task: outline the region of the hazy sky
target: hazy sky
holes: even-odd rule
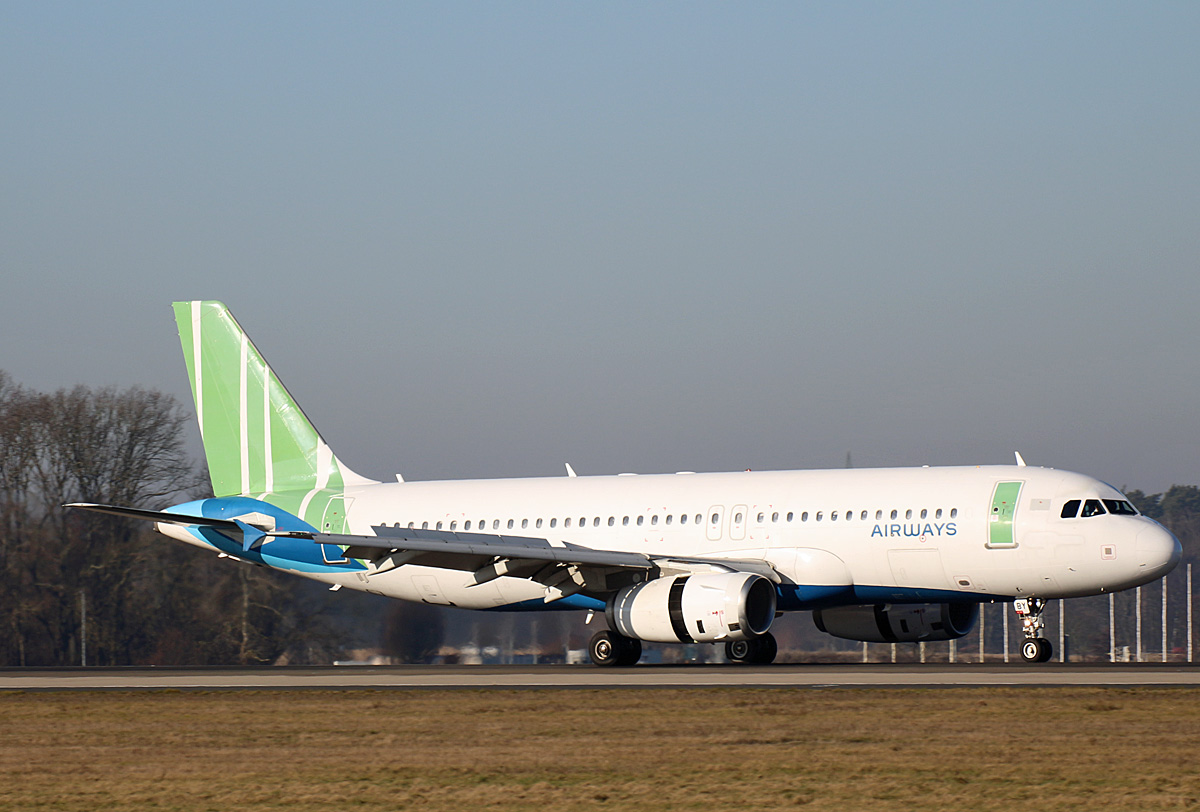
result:
[[[361,474],[418,478],[559,474],[567,460],[581,473],[840,467],[850,450],[856,466],[1010,462],[1015,448],[1034,464],[1079,470],[1131,488],[1200,483],[1200,347],[1200,5],[1187,3],[819,4],[645,3],[37,3],[0,6],[0,366],[27,386],[146,385],[190,399],[170,301],[210,297],[226,301],[340,456]]]

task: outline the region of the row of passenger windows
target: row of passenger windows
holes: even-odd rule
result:
[[[800,522],[817,521],[839,521],[870,520],[871,512],[848,510],[840,512],[836,511],[817,511],[811,515],[808,511],[801,512],[798,517]],[[492,519],[489,529],[488,519],[468,520],[461,523],[461,530],[481,532],[488,530],[518,529],[518,519]],[[704,518],[703,513],[684,514],[651,515],[648,520],[649,526],[680,524],[702,525]],[[618,517],[610,516],[605,520],[597,516],[585,517],[576,520],[572,517],[562,518],[562,528],[610,527],[617,527]],[[957,518],[958,510],[953,508],[946,512],[939,508],[934,510],[922,509],[918,512],[911,509],[904,510],[904,520],[911,520],[917,517],[922,520],[930,519]],[[798,516],[793,512],[784,513],[760,511],[754,517],[757,525],[783,522],[792,523]],[[647,516],[640,515],[633,518],[625,515],[619,519],[621,526],[626,527],[632,523],[640,527],[647,524]],[[460,529],[460,523],[456,520],[448,522],[437,521],[432,529],[456,531]],[[732,515],[734,525],[742,525],[747,517],[740,511]],[[713,512],[708,520],[713,527],[721,522],[721,513]],[[894,509],[886,516],[892,520],[900,520],[901,510]],[[519,519],[519,529],[530,529],[531,519]],[[877,521],[885,520],[885,511],[877,508],[873,517]],[[547,527],[554,529],[559,527],[559,518],[549,518]],[[542,517],[531,521],[534,529],[545,527]],[[420,529],[430,529],[430,523],[426,521],[420,524]],[[416,529],[416,522],[409,522],[407,528]],[[401,528],[401,523],[395,522],[394,527]]]
[[[1137,511],[1129,501],[1108,499],[1101,500],[1097,499],[1077,500],[1068,500],[1064,505],[1060,514],[1062,518],[1090,517],[1104,514],[1125,515],[1138,515]]]

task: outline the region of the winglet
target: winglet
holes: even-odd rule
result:
[[[1027,467],[1026,463],[1019,451],[1015,452],[1016,464],[1019,467]]]
[[[568,477],[573,478],[577,477],[576,473],[570,464],[571,463],[565,463],[567,474]]]

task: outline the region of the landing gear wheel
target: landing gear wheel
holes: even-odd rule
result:
[[[778,647],[777,642],[773,635],[768,632],[758,638],[759,648],[754,663],[765,665],[773,662],[778,652]]]
[[[726,657],[730,662],[749,664],[770,664],[777,654],[778,648],[775,638],[769,632],[760,636],[743,640],[727,642],[725,646]]]
[[[1021,648],[1021,656],[1026,662],[1033,663],[1042,663],[1047,662],[1053,657],[1053,647],[1049,640],[1042,638],[1029,638],[1023,641]]]
[[[617,665],[625,667],[636,665],[640,659],[642,652],[642,642],[638,639],[623,637],[622,650],[619,656]]]
[[[750,640],[739,640],[725,643],[725,651],[726,659],[735,663],[742,663],[747,662],[752,651],[753,647]]]
[[[593,664],[600,667],[607,667],[630,666],[636,664],[640,658],[642,652],[641,641],[625,637],[610,630],[602,630],[593,636],[589,644],[589,655]]]

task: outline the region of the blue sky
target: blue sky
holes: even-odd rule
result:
[[[849,450],[858,466],[1009,462],[1016,448],[1032,463],[1079,470],[1131,488],[1200,482],[1197,435],[1200,370],[1194,335],[1200,292],[1200,7],[1188,4],[551,4],[69,4],[50,2],[0,8],[0,308],[1,368],[36,389],[86,384],[146,385],[189,398],[169,302],[197,297],[226,300],[341,457],[365,475],[419,478],[557,474],[567,459],[582,473],[841,466]]]

